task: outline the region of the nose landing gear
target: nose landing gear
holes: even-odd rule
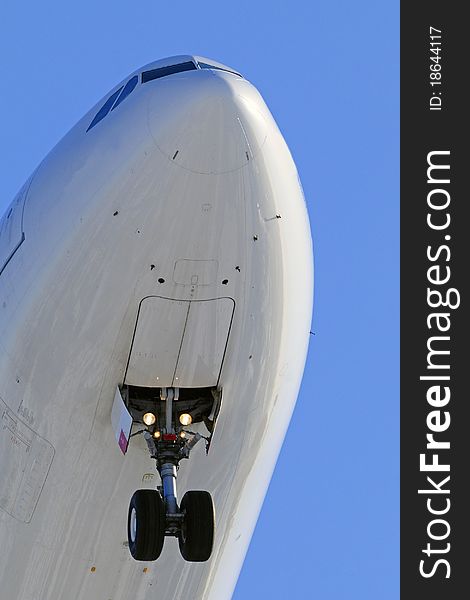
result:
[[[151,457],[155,459],[162,483],[157,490],[145,489],[137,490],[131,498],[128,515],[128,539],[130,552],[134,559],[141,561],[153,561],[158,559],[162,551],[165,536],[177,536],[181,554],[186,561],[203,562],[210,558],[214,539],[215,519],[213,502],[210,493],[206,491],[189,491],[184,494],[180,505],[178,505],[176,486],[179,461],[189,457],[191,450],[203,436],[185,430],[178,425],[173,402],[178,399],[178,389],[162,388],[161,395],[162,406],[156,411],[165,416],[165,427],[160,430],[155,427],[141,431],[145,437]],[[158,413],[151,425],[159,422]],[[180,417],[179,422],[185,421]]]

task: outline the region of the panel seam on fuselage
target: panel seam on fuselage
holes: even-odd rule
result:
[[[174,372],[172,378],[172,387],[174,387],[175,379],[181,352],[184,341],[185,334],[189,317],[189,314],[191,306],[191,301],[189,301],[183,331],[176,361],[175,366]]]
[[[6,260],[6,261],[0,269],[0,277],[18,250],[25,240],[25,235],[23,231],[22,233],[22,237],[20,241],[13,250],[10,254]]]

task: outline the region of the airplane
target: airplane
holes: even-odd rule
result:
[[[2,600],[168,600],[184,598],[220,600],[231,598],[294,407],[306,360],[313,300],[313,255],[308,215],[298,173],[285,141],[259,92],[240,72],[208,58],[185,55],[155,61],[128,75],[79,121],[36,168],[0,220],[0,576]],[[279,536],[298,518],[299,501],[287,480],[285,509],[278,519]]]

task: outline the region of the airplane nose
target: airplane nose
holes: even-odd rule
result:
[[[233,171],[245,166],[254,158],[265,141],[267,133],[267,123],[260,107],[265,105],[252,85],[234,75],[201,70],[170,76],[144,85],[154,86],[149,94],[148,113],[148,122],[150,131],[156,145],[169,160],[183,168],[196,173],[207,174],[215,174]]]

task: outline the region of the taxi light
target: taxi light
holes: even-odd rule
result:
[[[153,413],[149,412],[147,413],[145,413],[143,417],[143,422],[146,424],[144,425],[150,426],[154,424],[156,420],[156,416]]]
[[[188,413],[184,413],[179,416],[179,420],[182,425],[185,426],[191,425],[192,421],[192,416]]]
[[[155,431],[153,435],[155,439],[158,439],[162,436],[161,435],[160,431],[156,430],[158,431]]]

